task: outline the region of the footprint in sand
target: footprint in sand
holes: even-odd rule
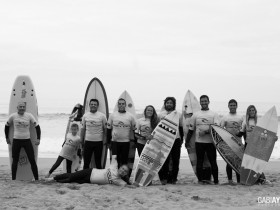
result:
[[[81,187],[76,185],[71,185],[69,186],[66,187],[72,190],[80,190]]]

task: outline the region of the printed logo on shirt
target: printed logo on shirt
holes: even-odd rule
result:
[[[109,183],[112,184],[113,183],[112,176],[110,169],[108,169],[107,172],[107,178]]]
[[[112,125],[115,127],[124,128],[128,128],[131,126],[129,125],[124,124],[122,121],[120,121]]]
[[[102,125],[98,122],[94,121],[87,121],[86,125],[89,127],[98,127]]]
[[[208,119],[204,118],[200,118],[200,120],[204,123],[208,123],[210,121]]]
[[[26,128],[30,125],[29,124],[28,122],[18,121],[16,123],[16,127],[21,128]]]

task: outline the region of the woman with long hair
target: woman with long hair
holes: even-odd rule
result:
[[[140,118],[137,122],[136,131],[135,135],[137,139],[137,149],[139,156],[140,156],[145,145],[147,141],[152,139],[151,132],[154,130],[158,123],[159,122],[157,114],[155,109],[152,105],[148,105],[144,110],[144,117]]]
[[[257,111],[256,107],[253,105],[249,105],[247,109],[245,119],[242,124],[241,133],[241,135],[243,135],[245,143],[245,149],[246,147],[248,142],[247,141],[248,137],[256,125],[257,123],[257,117],[258,119]]]

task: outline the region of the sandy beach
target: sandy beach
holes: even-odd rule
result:
[[[270,161],[266,169],[265,173],[267,177],[273,184],[273,186],[263,185],[246,186],[236,185],[237,186],[226,185],[227,181],[225,169],[225,162],[222,160],[218,160],[220,185],[198,185],[197,180],[193,172],[188,159],[181,159],[180,165],[179,180],[176,185],[168,185],[162,186],[156,178],[152,186],[133,189],[108,185],[80,184],[63,184],[51,182],[46,182],[42,180],[36,182],[16,181],[11,180],[9,161],[5,156],[0,159],[0,196],[1,204],[0,209],[45,209],[49,210],[60,209],[74,210],[91,209],[194,209],[266,209],[264,208],[276,209],[280,209],[280,203],[266,204],[260,202],[275,197],[280,197],[280,161]],[[55,160],[52,158],[39,158],[38,163],[40,178],[44,177]],[[61,173],[61,166],[54,174]]]

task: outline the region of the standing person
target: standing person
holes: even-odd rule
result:
[[[245,141],[245,150],[248,143],[248,138],[256,125],[257,125],[258,116],[256,107],[253,105],[249,105],[246,112],[246,116],[244,121],[243,121],[241,130],[240,131],[237,136],[241,137],[242,135]],[[268,180],[266,178],[264,174],[265,173],[262,173],[256,183],[262,184],[266,184],[271,185],[272,183]],[[278,139],[277,135],[275,138],[275,141],[279,140]]]
[[[41,130],[39,125],[31,113],[26,112],[26,102],[19,102],[17,108],[19,111],[10,115],[7,122],[5,126],[5,132],[6,140],[7,144],[11,144],[9,137],[9,133],[10,125],[14,125],[14,130],[12,148],[12,180],[16,180],[16,176],[21,147],[24,148],[31,166],[33,174],[35,180],[38,180],[38,169],[37,164],[35,158],[34,149],[30,137],[30,125],[32,124],[35,126],[37,137],[35,144],[37,146],[40,144]]]
[[[168,184],[166,183],[176,184],[179,170],[180,157],[181,151],[181,147],[183,139],[183,137],[182,116],[180,116],[178,132],[172,148],[165,162],[159,172],[159,176],[160,180],[163,185]],[[159,119],[161,120],[162,119],[176,109],[176,99],[173,97],[167,97],[164,101],[164,109],[159,115]],[[169,171],[169,167],[170,157],[172,160],[172,167],[171,171]]]
[[[137,120],[136,129],[136,131],[135,135],[137,139],[137,150],[140,157],[142,152],[142,151],[147,141],[152,139],[152,135],[151,134],[157,125],[159,121],[158,120],[157,114],[155,108],[151,105],[147,105],[144,111],[144,117],[141,118]]]
[[[102,113],[98,111],[99,103],[100,102],[96,99],[91,99],[89,103],[90,111],[90,112],[85,113],[82,118],[81,139],[83,144],[84,144],[83,148],[84,164],[83,169],[88,169],[91,161],[92,155],[94,152],[95,164],[97,169],[101,169],[101,160],[102,156],[103,144],[108,143],[104,141],[106,141],[107,125],[107,121],[106,116]]]
[[[115,155],[112,157],[112,161],[110,167],[106,169],[102,169],[90,168],[79,171],[72,173],[66,173],[55,176],[51,178],[47,178],[44,180],[49,181],[55,181],[61,183],[77,183],[81,184],[86,183],[98,184],[102,185],[107,184],[113,184],[119,186],[125,186],[133,188],[136,186],[132,185],[128,185],[124,180],[127,175],[128,175],[129,171],[129,169],[127,165],[123,165],[118,168],[118,165],[116,160],[116,156]]]
[[[199,184],[204,184],[203,179],[203,164],[205,153],[206,153],[208,158],[211,165],[212,173],[214,180],[214,184],[219,184],[218,175],[218,171],[217,158],[216,149],[214,145],[210,132],[210,124],[219,124],[218,114],[210,110],[209,109],[209,103],[210,103],[208,95],[201,95],[200,100],[201,110],[193,114],[190,120],[190,124],[189,131],[187,135],[185,144],[186,148],[189,147],[189,142],[192,136],[194,131],[196,132],[196,138],[195,142],[197,159],[197,166],[196,166],[198,181]]]
[[[72,123],[71,126],[71,133],[68,133],[66,137],[66,141],[64,143],[61,151],[55,163],[52,167],[49,172],[46,176],[46,178],[50,177],[51,174],[57,169],[64,159],[66,159],[66,165],[67,173],[71,173],[72,162],[76,157],[78,155],[82,155],[77,153],[81,143],[80,137],[78,134],[79,129],[79,125],[75,123]]]
[[[108,135],[107,139],[110,141],[112,139],[111,145],[112,149],[112,153],[113,155],[117,155],[117,161],[119,166],[128,163],[128,158],[130,146],[130,137],[132,132],[134,132],[136,126],[136,122],[134,117],[131,113],[127,112],[126,111],[125,106],[126,108],[126,103],[125,99],[121,98],[118,101],[118,111],[115,112],[111,114],[108,120]]]
[[[248,137],[251,133],[255,126],[256,126],[258,117],[257,114],[257,110],[255,106],[253,105],[249,105],[246,111],[246,114],[245,119],[242,124],[241,130],[240,131],[239,136],[243,136],[244,137],[245,145],[245,149],[247,145],[247,141]]]
[[[237,136],[241,128],[243,122],[243,118],[242,116],[237,114],[236,109],[237,111],[238,104],[236,100],[234,99],[232,99],[228,102],[229,114],[223,117],[221,121],[220,125],[234,135]],[[234,184],[233,180],[232,179],[232,169],[230,165],[228,163],[226,166],[226,170],[229,184]],[[237,173],[236,172],[237,183],[240,183],[240,175]],[[237,138],[240,142],[242,145],[242,143],[241,139]]]

